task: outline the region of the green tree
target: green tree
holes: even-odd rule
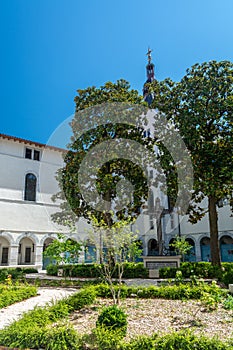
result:
[[[221,265],[218,235],[218,215],[217,208],[218,202],[224,198],[228,198],[232,206],[233,176],[233,159],[232,155],[233,143],[233,63],[226,61],[216,62],[216,60],[201,64],[196,64],[186,71],[187,73],[180,82],[175,83],[168,79],[162,82],[154,82],[153,89],[155,94],[154,107],[158,108],[160,112],[165,114],[167,118],[171,120],[178,129],[190,153],[194,171],[194,189],[192,197],[192,201],[188,212],[190,222],[195,223],[203,217],[208,212],[209,217],[210,237],[211,259],[213,265]],[[207,206],[206,210],[200,207],[200,202],[207,197]]]
[[[76,108],[75,116],[72,122],[73,135],[69,146],[69,150],[66,154],[64,160],[65,164],[58,174],[58,180],[62,191],[55,197],[63,200],[61,207],[62,211],[53,215],[53,219],[58,222],[65,224],[76,221],[79,217],[84,217],[90,222],[94,215],[99,222],[104,222],[110,227],[113,225],[114,221],[130,219],[134,220],[140,212],[140,208],[142,204],[147,198],[148,192],[147,179],[145,174],[140,166],[129,159],[121,158],[112,159],[106,162],[98,168],[98,162],[101,163],[104,153],[108,148],[108,144],[115,140],[116,149],[120,147],[122,138],[132,140],[140,144],[143,148],[152,150],[152,138],[143,138],[143,131],[142,127],[137,127],[126,124],[108,122],[108,114],[111,119],[117,118],[119,114],[125,114],[125,120],[132,118],[138,118],[142,112],[145,104],[142,98],[136,90],[132,90],[127,82],[121,79],[115,83],[109,82],[99,88],[93,87],[82,90],[78,90],[78,94],[75,98]],[[96,186],[98,194],[106,204],[104,210],[97,210],[83,194],[79,179],[86,176],[85,191],[92,195],[94,186]],[[83,173],[81,177],[79,173],[82,163],[92,151],[95,160],[95,164],[89,163],[86,167],[86,171],[92,171],[96,173],[95,184],[93,185],[93,177]],[[104,150],[99,151],[94,148],[101,143],[106,145]],[[118,193],[119,185],[124,183],[126,181],[121,192],[122,196],[126,198],[120,198]],[[118,209],[118,201],[126,199],[126,204]],[[131,185],[133,189],[132,193],[126,194]],[[127,151],[127,144],[125,153],[130,155],[130,146]],[[77,130],[85,130],[81,134]],[[127,197],[131,199],[128,202]]]
[[[101,248],[104,246],[107,250],[105,259],[101,258],[102,263],[100,266],[102,275],[107,284],[109,285],[113,299],[114,304],[120,304],[120,296],[122,285],[122,279],[124,271],[125,263],[135,261],[136,258],[141,256],[142,250],[139,246],[137,239],[138,238],[137,233],[132,232],[128,221],[123,220],[116,222],[109,228],[105,221],[99,222],[96,217],[92,217],[92,222],[93,230],[89,234],[90,240],[95,246],[97,251],[102,254]],[[114,289],[115,279],[118,284],[118,290]]]
[[[70,264],[77,263],[80,252],[82,250],[81,245],[81,244],[71,239],[67,238],[67,236],[63,234],[57,234],[58,238],[53,240],[48,246],[43,253],[45,257],[49,257],[50,259],[55,260],[57,265],[66,264]]]
[[[192,247],[186,240],[185,237],[176,236],[175,239],[171,245],[173,248],[174,246],[175,251],[182,256],[182,261],[184,261],[186,253],[187,254],[188,254]]]

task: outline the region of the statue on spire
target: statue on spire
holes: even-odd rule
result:
[[[150,106],[154,98],[154,97],[153,93],[149,92],[148,85],[150,83],[154,81],[155,80],[154,69],[154,65],[152,62],[152,54],[151,56],[152,51],[150,48],[149,46],[146,54],[148,58],[148,63],[146,67],[147,75],[147,79],[143,87],[143,93],[144,99],[148,104]]]
[[[150,47],[148,47],[148,52],[146,54],[148,57],[148,62],[150,65],[152,58],[151,54],[153,50],[150,49]]]

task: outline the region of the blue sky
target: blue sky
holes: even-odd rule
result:
[[[187,68],[198,62],[213,60],[233,60],[233,0],[119,0],[115,1],[103,0],[0,0],[1,62],[0,66],[1,86],[1,132],[11,135],[46,143],[53,131],[68,117],[74,112],[74,99],[77,89],[101,85],[108,81],[115,81],[121,78],[128,80],[132,86],[141,92],[145,78],[146,52],[149,45],[153,50],[153,61],[155,65],[157,79],[162,80],[168,76],[177,81],[184,75]]]

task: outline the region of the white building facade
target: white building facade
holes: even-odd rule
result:
[[[6,135],[0,134],[0,245],[0,267],[9,266],[13,267],[20,266],[32,266],[40,270],[45,267],[48,262],[43,259],[43,250],[57,237],[57,233],[61,232],[66,233],[67,237],[83,243],[88,241],[90,227],[83,219],[79,220],[76,233],[70,233],[68,228],[60,227],[51,220],[51,214],[59,211],[59,203],[54,203],[51,199],[52,195],[59,191],[58,183],[55,178],[57,170],[63,166],[63,150],[58,148]],[[195,225],[190,224],[187,217],[182,218],[174,211],[161,216],[161,231],[163,246],[163,253],[172,254],[169,249],[169,245],[176,235],[184,235],[193,247],[191,253],[186,259],[193,261],[207,260],[210,255],[208,214]],[[139,239],[142,243],[144,255],[159,255],[158,221],[148,213],[140,216],[133,228],[138,232]],[[233,261],[233,219],[230,208],[226,201],[218,210],[219,218],[219,236],[222,261]],[[83,249],[78,261],[89,263],[98,259],[98,253],[93,246],[87,244],[87,249]],[[157,189],[152,189],[149,206],[155,206],[158,199]],[[148,206],[144,206],[142,212],[147,210]],[[203,207],[207,206],[204,200]]]
[[[43,251],[46,247],[53,239],[57,238],[57,233],[63,232],[74,239],[80,241],[85,239],[87,224],[81,220],[78,226],[80,234],[71,234],[67,228],[56,225],[51,219],[51,214],[59,211],[59,204],[52,201],[51,196],[59,191],[58,183],[55,178],[57,170],[63,166],[63,159],[62,155],[64,150],[38,143],[2,134],[0,134],[0,162],[1,166],[0,171],[0,266],[32,266],[40,270],[46,262],[43,259]],[[84,260],[84,251],[79,259]]]

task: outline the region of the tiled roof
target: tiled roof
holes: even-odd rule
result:
[[[35,147],[48,148],[57,151],[63,152],[66,151],[65,149],[53,146],[48,145],[41,143],[17,137],[4,134],[0,133],[0,138],[11,140],[21,143],[32,145],[37,146]]]

